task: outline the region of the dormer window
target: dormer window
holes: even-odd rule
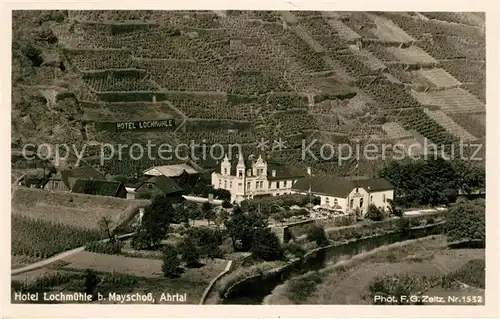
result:
[[[224,175],[225,175],[229,174],[227,172],[227,168],[224,168]]]
[[[238,173],[238,177],[241,178],[243,177],[243,171],[239,170]]]

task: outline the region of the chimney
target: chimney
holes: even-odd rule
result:
[[[276,170],[272,170],[272,177],[275,177],[276,175]]]

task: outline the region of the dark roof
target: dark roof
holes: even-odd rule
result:
[[[155,176],[148,179],[138,186],[136,189],[140,188],[143,185],[147,183],[155,184],[159,189],[167,195],[170,194],[180,192],[182,191],[182,188],[171,178],[162,175],[158,176]]]
[[[304,173],[296,172],[287,167],[283,165],[268,163],[267,170],[267,179],[270,180],[276,180],[290,178],[300,178],[305,176],[305,174]],[[276,171],[276,175],[274,178],[272,175],[272,171],[274,170]]]
[[[390,183],[383,179],[366,179],[362,180],[344,179],[335,179],[330,176],[314,176],[312,177],[305,177],[300,179],[293,185],[292,189],[302,192],[309,192],[309,187],[311,187],[311,192],[319,194],[345,198],[355,188],[359,187],[364,189],[369,192],[388,190],[396,188]]]
[[[373,192],[389,190],[395,189],[395,186],[385,179],[380,178],[378,179],[368,179],[353,181],[355,184],[356,182],[359,187],[361,187],[365,189],[369,192]]]
[[[92,180],[81,179],[77,179],[74,184],[73,188],[71,190],[75,193],[79,193],[91,195],[110,196],[117,196],[120,190],[123,186],[123,184],[119,182],[114,181]]]
[[[105,181],[106,179],[104,175],[96,169],[92,167],[79,167],[69,170],[61,171],[61,176],[63,181],[68,188],[72,189],[74,184],[77,179],[94,180],[98,180]]]

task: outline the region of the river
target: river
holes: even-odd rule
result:
[[[424,237],[442,232],[442,223],[425,227],[418,227],[406,232],[396,232],[369,238],[364,238],[346,243],[326,247],[323,249],[309,254],[301,261],[294,264],[280,272],[251,279],[233,288],[224,300],[222,304],[252,304],[257,305],[261,304],[266,296],[269,295],[276,286],[281,284],[286,280],[305,273],[309,271],[318,270],[342,260],[351,258],[357,254],[364,253],[379,247],[402,241]]]

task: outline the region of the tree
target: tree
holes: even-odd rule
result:
[[[208,223],[209,226],[211,221],[215,219],[215,212],[214,212],[212,204],[208,202],[204,202],[202,205],[201,209],[203,218],[207,219]]]
[[[473,240],[480,240],[485,241],[485,201],[482,199],[472,201],[466,200],[459,200],[458,202],[451,205],[445,215],[446,219],[446,233],[448,240],[453,241],[464,240],[468,241]]]
[[[227,208],[232,208],[232,204],[228,201],[230,200],[227,200],[227,199],[223,201],[222,206],[224,208],[229,209]]]
[[[383,211],[373,204],[370,204],[368,207],[366,216],[365,217],[371,220],[376,221],[382,221],[385,217],[385,215]]]
[[[280,211],[272,215],[272,217],[277,223],[282,224],[285,219],[285,215],[284,212]]]
[[[92,269],[87,269],[85,270],[84,279],[84,289],[85,293],[89,294],[93,294],[99,282],[99,278],[97,277],[96,272]]]
[[[427,160],[414,160],[392,161],[379,172],[380,177],[387,179],[396,187],[397,198],[396,203],[407,207],[415,205],[432,205],[432,206],[454,202],[458,193],[460,186],[458,184],[460,174],[465,173],[459,171],[456,165],[449,161],[439,158],[432,158]]]
[[[173,221],[174,209],[169,199],[163,196],[153,198],[152,205],[145,208],[144,214],[142,218],[141,223],[136,233],[132,239],[132,244],[135,249],[155,249],[161,241],[166,235],[169,225]]]
[[[284,251],[276,235],[268,228],[261,228],[256,230],[253,234],[253,239],[250,250],[254,256],[261,259],[266,261],[281,260],[284,258]]]
[[[111,226],[112,222],[110,218],[105,216],[99,220],[99,227],[101,230],[101,231],[105,233],[110,242],[114,242],[115,238],[114,233],[115,232],[111,231]]]
[[[166,245],[163,251],[163,261],[162,270],[164,274],[165,277],[174,277],[177,273],[178,268],[180,264],[180,261],[178,260],[177,251],[175,247],[171,245]]]
[[[222,225],[228,220],[229,216],[229,214],[226,209],[222,208],[219,208],[216,212],[216,216],[214,220],[215,223],[218,231],[220,229],[220,225]]]
[[[388,204],[389,202],[389,208],[388,206],[389,212],[389,214],[394,216],[401,217],[403,216],[403,211],[398,207],[396,205],[393,199],[387,199]]]
[[[191,219],[193,222],[193,226],[196,220],[199,218],[201,213],[199,204],[195,202],[188,201],[185,205],[185,209],[187,212],[189,219]]]
[[[232,238],[233,246],[236,250],[248,251],[251,247],[255,232],[259,229],[266,228],[266,223],[263,218],[259,213],[255,212],[243,213],[243,211],[239,211],[232,215],[230,219],[226,223],[226,227],[228,231],[228,235]]]
[[[189,267],[193,266],[199,263],[200,255],[199,251],[194,242],[191,238],[188,237],[183,240],[179,245],[179,251],[180,249],[182,255],[182,259],[186,264]]]
[[[222,253],[220,249],[219,250],[219,245],[222,244],[222,238],[219,233],[212,229],[207,227],[197,227],[195,228],[191,228],[187,230],[187,236],[195,245],[200,253],[200,256],[210,258],[215,258],[220,257]]]
[[[329,241],[326,235],[325,231],[322,227],[315,225],[310,227],[307,233],[307,237],[309,241],[312,241],[316,242],[317,246],[321,247],[325,246],[329,244]]]
[[[457,173],[457,184],[460,190],[469,195],[472,191],[479,189],[485,189],[485,168],[481,166],[474,165],[470,162],[462,161],[458,161],[453,162],[454,167]]]

